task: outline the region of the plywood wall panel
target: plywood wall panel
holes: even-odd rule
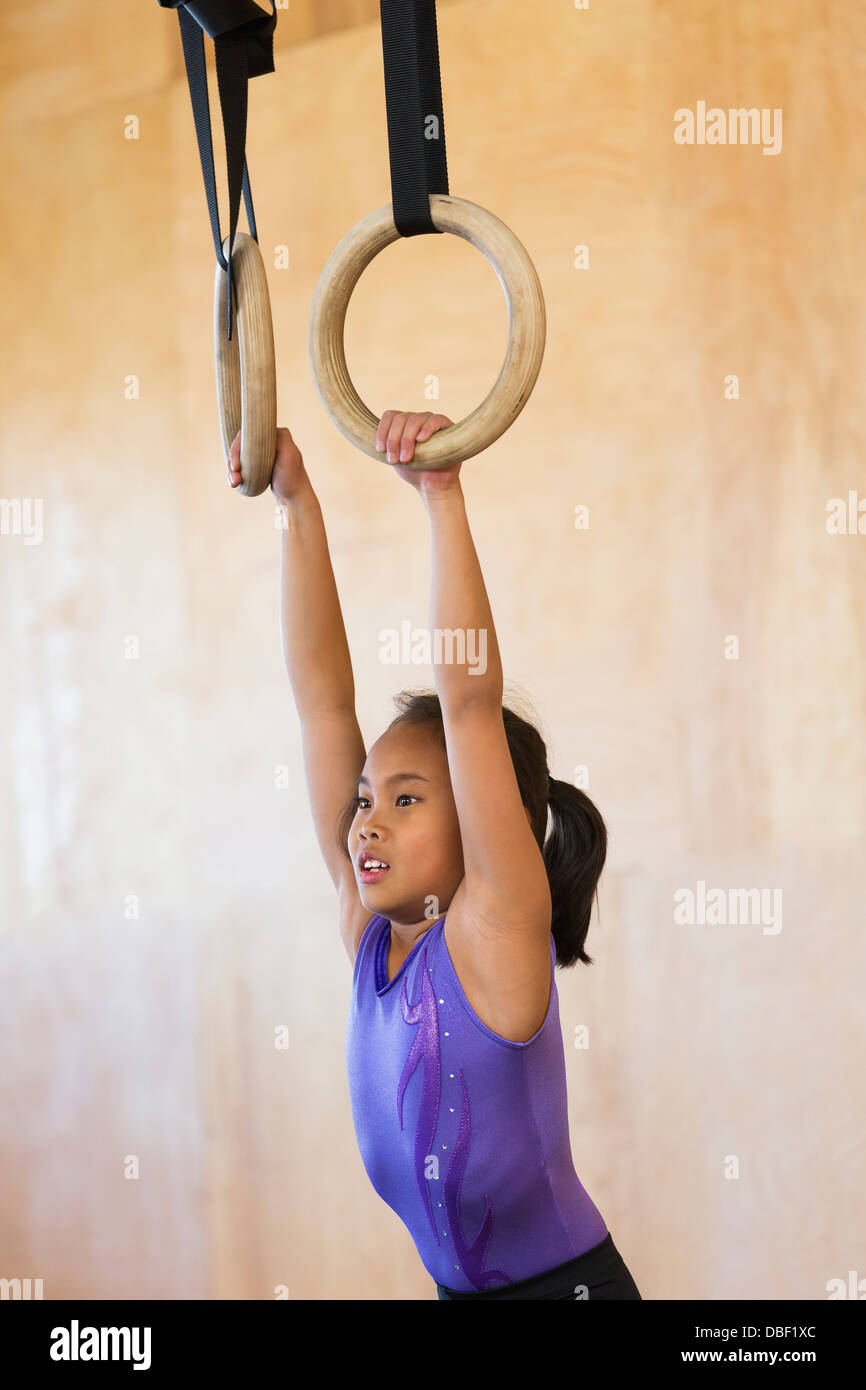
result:
[[[536,261],[549,311],[546,357],[533,397],[509,433],[461,475],[506,667],[506,692],[530,696],[558,776],[586,767],[611,840],[589,947],[595,966],[558,977],[575,1163],[646,1298],[824,1298],[826,1280],[857,1265],[865,1229],[856,1158],[866,1129],[858,1079],[866,770],[862,536],[827,534],[826,501],[862,487],[863,269],[858,250],[866,183],[862,156],[864,20],[854,6],[790,1],[573,7],[497,0],[439,7],[450,187],[508,221]],[[433,1290],[403,1226],[370,1187],[354,1142],[342,1046],[352,973],[336,930],[336,900],[308,818],[298,725],[278,643],[279,536],[270,499],[229,493],[217,425],[210,326],[214,258],[175,19],[155,5],[106,13],[98,36],[55,6],[42,6],[45,42],[10,13],[3,20],[3,240],[5,259],[0,495],[43,499],[44,540],[0,535],[3,594],[0,775],[0,979],[4,996],[0,1106],[16,1118],[0,1153],[0,1274],[44,1276],[46,1297],[274,1298],[429,1299]],[[380,628],[428,621],[427,523],[413,491],[346,443],[323,413],[308,366],[309,303],[332,246],[364,214],[390,200],[380,42],[371,7],[293,7],[278,23],[277,71],[250,86],[248,160],[274,315],[280,422],[293,430],[322,503],[355,669],[359,717],[369,744],[387,723],[395,690],[432,683],[432,671],[379,661]],[[433,236],[393,245],[363,274],[350,307],[346,338],[350,371],[371,408],[422,406],[425,379],[440,377],[440,409],[458,419],[491,387],[505,348],[506,311],[493,270],[469,245]],[[783,110],[783,151],[674,144],[673,112],[698,101]],[[782,928],[676,924],[673,894],[698,883],[783,890]],[[128,114],[139,117],[139,140],[123,139]]]

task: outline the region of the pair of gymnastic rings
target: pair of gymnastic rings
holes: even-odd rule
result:
[[[508,346],[497,380],[483,402],[465,418],[416,446],[412,468],[438,470],[479,454],[503,434],[523,409],[537,379],[544,349],[547,318],[539,278],[526,249],[506,225],[483,207],[449,195],[442,104],[435,0],[380,0],[392,200],[357,223],[340,242],[323,268],[312,303],[308,336],[309,357],[319,396],[334,425],[363,453],[382,461],[375,445],[378,419],[359,397],[350,377],[345,356],[344,327],[350,296],[366,266],[396,238],[432,232],[457,234],[478,248],[493,266],[506,296],[509,325]],[[277,17],[275,0],[269,16],[252,0],[157,0],[161,7],[177,9],[217,261],[214,300],[215,363],[221,435],[226,456],[239,430],[242,480],[236,491],[254,497],[269,487],[276,447],[276,372],[272,320],[264,265],[258,244],[245,152],[248,79],[274,70],[273,35]],[[213,39],[226,148],[230,218],[229,237],[220,240],[204,50],[204,32]],[[251,235],[235,230],[242,191]]]

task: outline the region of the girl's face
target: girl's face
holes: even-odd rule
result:
[[[347,842],[362,902],[367,909],[384,915],[402,927],[434,919],[444,913],[464,875],[462,844],[446,754],[428,729],[406,724],[388,729],[370,749],[357,790],[359,801]],[[365,858],[379,859],[389,866],[385,872],[367,873],[362,867]]]

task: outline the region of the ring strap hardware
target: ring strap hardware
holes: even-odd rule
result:
[[[226,270],[226,339],[232,340],[232,254],[242,191],[251,235],[258,242],[246,157],[245,156],[248,79],[274,71],[273,38],[277,20],[275,0],[271,0],[272,14],[266,16],[253,0],[156,0],[162,8],[177,9],[198,147],[218,264]],[[223,252],[218,209],[204,43],[205,32],[213,41],[226,153],[229,211],[228,257]]]
[[[393,216],[399,235],[406,237],[440,231],[431,220],[429,195],[449,193],[435,0],[380,0],[380,7]]]

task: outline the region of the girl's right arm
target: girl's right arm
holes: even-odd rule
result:
[[[361,904],[354,865],[336,841],[337,822],[350,797],[355,794],[367,755],[355,711],[355,693],[351,659],[328,547],[321,507],[289,429],[279,428],[271,488],[282,510],[280,619],[283,657],[301,724],[304,764],[310,805],[319,846],[340,899],[340,930],[350,958],[371,915]],[[234,487],[240,480],[238,435],[228,459],[230,481]]]

